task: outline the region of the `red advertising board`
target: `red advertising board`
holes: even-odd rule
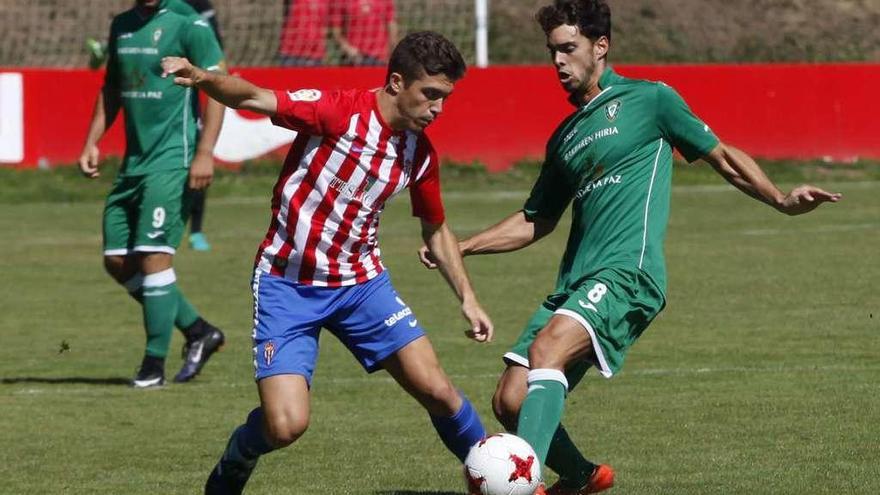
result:
[[[880,64],[792,65],[712,65],[620,66],[615,69],[625,76],[663,81],[676,88],[722,139],[759,157],[805,159],[820,158],[847,161],[863,157],[880,158],[880,101],[872,92],[880,86]],[[521,159],[542,157],[546,139],[563,116],[572,112],[550,66],[504,66],[470,70],[444,108],[444,115],[427,131],[443,157],[460,162],[479,161],[498,171]],[[81,70],[0,68],[0,163],[19,167],[73,163],[79,155],[103,73]],[[361,87],[378,87],[384,79],[384,70],[363,68],[326,68],[306,69],[252,68],[240,70],[241,76],[263,86],[282,89]],[[271,153],[283,153],[292,138],[289,132],[272,127],[267,120],[230,111],[215,155],[222,161],[235,162]],[[103,153],[120,155],[125,151],[120,118],[99,145]]]

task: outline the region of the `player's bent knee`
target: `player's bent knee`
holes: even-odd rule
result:
[[[513,397],[503,389],[498,389],[492,399],[493,412],[497,420],[504,426],[507,431],[516,431],[518,420],[519,409],[521,405],[521,400]]]
[[[554,343],[552,338],[543,338],[539,335],[529,348],[529,361],[533,367],[543,368],[546,367],[550,367],[556,353]]]
[[[309,420],[308,416],[288,411],[280,413],[266,416],[266,423],[268,440],[275,448],[283,448],[293,443],[305,433],[309,425]]]
[[[429,384],[419,391],[418,400],[430,413],[439,416],[450,416],[456,413],[461,402],[460,396],[458,392],[449,380],[440,380]]]
[[[552,329],[540,332],[529,349],[529,359],[532,369],[545,368],[564,369],[572,357],[565,341],[560,337],[563,337]]]

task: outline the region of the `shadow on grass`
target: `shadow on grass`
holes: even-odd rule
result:
[[[374,492],[374,495],[461,495],[462,492],[438,491],[425,491],[403,490],[385,490],[381,491]]]
[[[40,383],[41,384],[57,384],[61,385],[66,384],[105,385],[128,385],[132,382],[130,378],[114,377],[103,378],[93,377],[60,377],[56,378],[46,377],[13,377],[11,378],[4,378],[0,379],[0,384]]]

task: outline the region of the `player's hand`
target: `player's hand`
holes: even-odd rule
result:
[[[99,157],[99,148],[95,145],[90,145],[83,150],[79,159],[79,165],[81,173],[86,177],[92,179],[98,178],[101,175],[98,169]]]
[[[163,57],[161,61],[161,66],[163,71],[162,75],[163,79],[169,75],[175,75],[173,83],[187,87],[192,87],[196,85],[195,77],[197,70],[186,58],[178,57]]]
[[[464,332],[468,337],[478,342],[491,342],[494,332],[494,327],[489,317],[477,302],[472,300],[466,301],[462,304],[462,312],[465,318],[469,321],[471,328]]]
[[[189,188],[196,190],[201,190],[207,188],[211,183],[213,179],[214,169],[214,160],[212,154],[208,152],[204,152],[198,151],[196,155],[191,163],[188,182]]]
[[[789,215],[798,215],[810,212],[825,202],[838,202],[843,196],[839,193],[831,193],[810,185],[803,185],[796,188],[789,193],[778,208],[780,211]]]
[[[418,252],[420,262],[428,269],[436,269],[438,265],[437,266],[436,258],[427,246],[423,245]]]

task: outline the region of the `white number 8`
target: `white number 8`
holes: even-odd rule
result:
[[[588,292],[587,296],[590,301],[595,304],[600,302],[603,297],[607,292],[607,286],[602,283],[598,283]]]
[[[166,215],[165,211],[163,207],[158,207],[153,210],[153,216],[152,214],[153,220],[152,225],[155,229],[161,227],[164,223]]]

